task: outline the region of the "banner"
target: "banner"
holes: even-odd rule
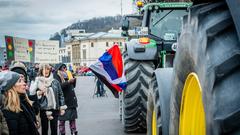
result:
[[[15,49],[16,48],[14,51],[15,59],[15,61],[30,62],[30,57],[29,48],[28,41],[27,39],[14,37],[13,40],[13,44]]]
[[[37,63],[59,63],[59,41],[53,41],[49,40],[49,41],[40,40],[36,40],[35,43],[35,58],[34,62]]]

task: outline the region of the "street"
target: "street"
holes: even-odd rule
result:
[[[80,76],[82,77],[78,77],[76,89],[75,89],[78,100],[78,110],[77,129],[79,134],[82,135],[127,135],[123,130],[123,126],[119,118],[118,103],[118,99],[115,99],[112,94],[110,90],[107,90],[107,97],[93,97],[94,90],[95,86],[94,77],[90,77]],[[70,132],[68,127],[68,121],[66,124],[67,134]],[[128,134],[131,135],[137,135],[135,134]]]

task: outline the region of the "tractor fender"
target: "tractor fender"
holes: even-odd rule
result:
[[[144,46],[139,43],[138,39],[131,39],[128,43],[127,41],[126,48],[129,58],[136,60],[153,60],[157,59],[157,47],[149,47],[149,48]]]
[[[171,86],[172,78],[173,68],[159,68],[155,70],[155,74],[157,81],[158,88],[159,94],[161,115],[162,125],[162,129],[163,135],[168,135],[169,133],[169,129],[170,111],[170,102],[171,90]]]

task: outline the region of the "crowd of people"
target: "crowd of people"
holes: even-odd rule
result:
[[[70,129],[72,135],[76,135],[78,134],[76,126],[77,112],[77,98],[75,94],[76,79],[72,73],[68,70],[66,65],[61,63],[54,66],[49,64],[35,64],[30,72],[24,64],[20,62],[14,62],[8,69],[4,69],[0,68],[0,135],[39,135],[40,133],[43,135],[48,135],[49,131],[53,135],[57,135],[59,130],[60,135],[66,135],[65,124],[68,120]],[[49,122],[50,124],[50,130],[49,127]]]

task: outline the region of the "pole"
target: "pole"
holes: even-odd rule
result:
[[[121,18],[123,14],[122,11],[122,0],[121,1]]]

